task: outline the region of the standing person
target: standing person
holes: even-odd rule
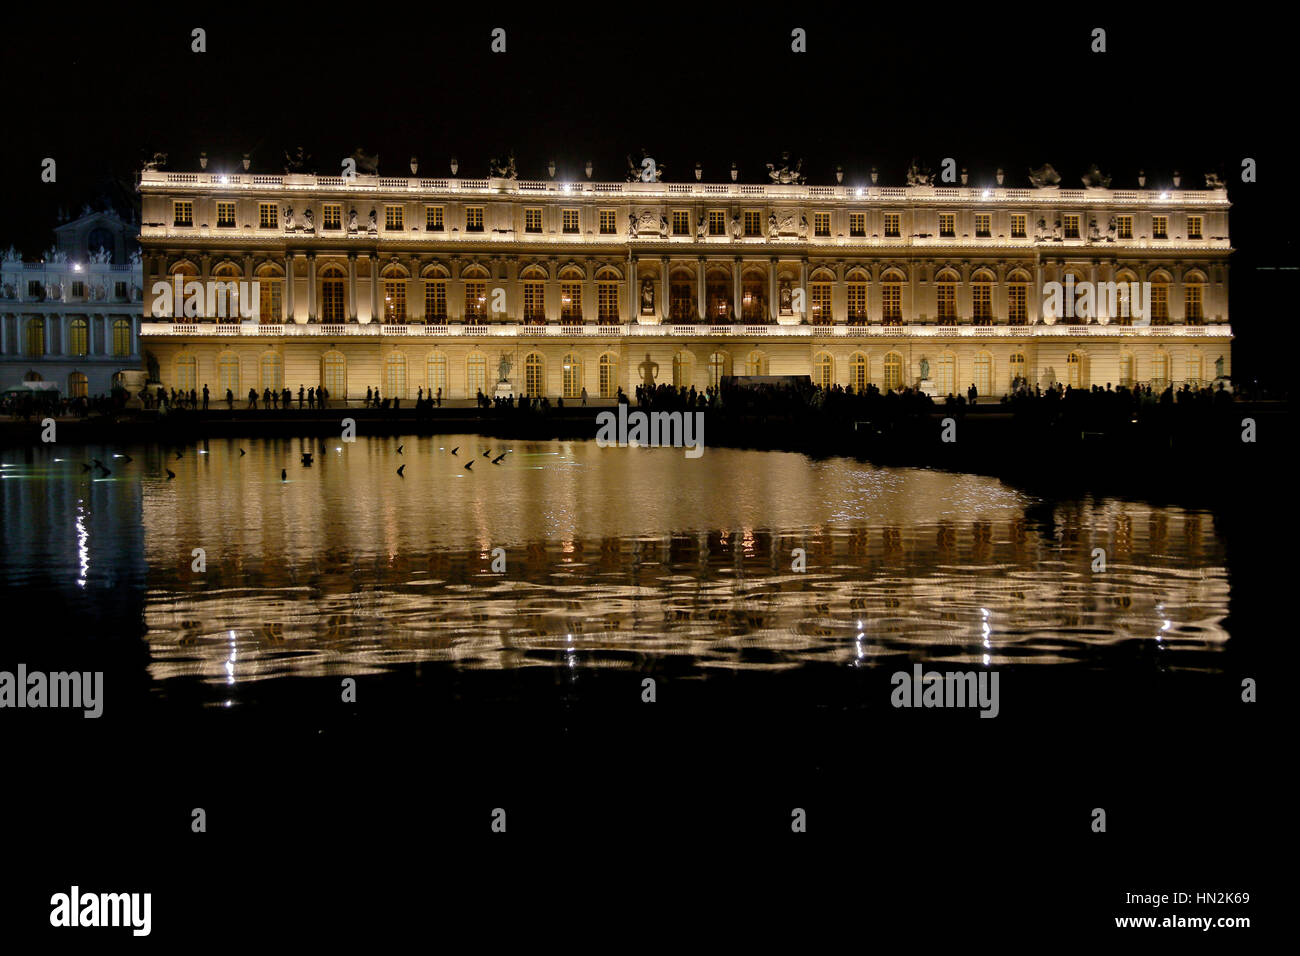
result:
[[[249,394],[249,399],[248,408],[257,409],[257,393],[255,388],[250,387]]]
[[[372,401],[372,391],[370,387],[367,387],[365,399],[365,404],[368,408]]]
[[[206,411],[209,407],[209,386],[205,383],[202,392],[202,408]]]
[[[304,387],[301,383],[298,392],[298,403],[299,409],[302,409],[304,402],[304,398],[305,392]]]
[[[326,402],[330,394],[324,385],[318,387],[317,395],[319,408],[324,409],[326,408]]]
[[[423,400],[423,388],[421,385],[417,390],[417,407]]]
[[[316,394],[314,388],[308,388],[306,394],[308,409],[315,409],[315,404]]]
[[[581,390],[581,402],[582,406],[587,406],[588,394],[587,390],[585,386]]]
[[[380,397],[380,393],[377,384],[374,389],[375,399],[375,404],[376,408],[381,407]]]
[[[269,410],[271,406],[271,393],[269,387],[264,388],[262,397],[263,403],[262,410]]]
[[[442,389],[440,386],[437,390],[436,403],[437,407],[441,407],[442,397]]]
[[[975,385],[973,382],[968,389],[967,395],[969,402],[972,406],[976,404],[978,393]]]
[[[233,411],[233,403],[234,399],[233,390],[228,387],[226,391],[226,400],[229,410]]]

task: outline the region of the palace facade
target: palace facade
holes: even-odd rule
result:
[[[141,179],[144,298],[142,345],[151,374],[165,387],[244,396],[251,389],[325,385],[336,399],[377,387],[385,397],[414,398],[420,389],[454,400],[494,393],[506,356],[510,391],[532,395],[608,397],[641,383],[647,361],[658,366],[657,381],[705,389],[726,375],[810,375],[816,383],[890,388],[919,385],[940,396],[975,385],[981,395],[1004,395],[1015,383],[1089,385],[1206,383],[1232,373],[1228,308],[1228,200],[1225,189],[1105,189],[672,183],[248,174],[146,170]],[[1086,283],[1149,283],[1150,315],[1135,319],[1105,299],[1083,317],[1044,293],[1054,282],[1075,289]],[[188,296],[190,287],[222,295]]]
[[[40,261],[25,261],[12,247],[0,263],[0,391],[29,386],[45,388],[71,398],[109,394],[119,373],[138,369],[142,360],[137,337],[141,323],[142,275],[136,244],[137,228],[111,211],[86,211],[79,217],[55,227],[56,242]]]

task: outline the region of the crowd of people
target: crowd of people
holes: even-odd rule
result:
[[[0,399],[0,413],[13,418],[28,421],[36,418],[53,417],[68,417],[87,418],[93,415],[109,414],[121,408],[126,400],[125,393],[119,394],[72,397],[62,396],[55,392],[38,391],[23,393],[11,393]]]

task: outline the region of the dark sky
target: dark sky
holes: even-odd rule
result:
[[[358,145],[381,156],[380,172],[405,176],[414,153],[424,175],[444,175],[454,153],[464,176],[485,176],[489,159],[513,149],[523,178],[545,178],[548,159],[575,178],[590,158],[597,179],[623,179],[627,154],[645,148],[675,181],[692,179],[695,162],[703,162],[706,180],[725,181],[735,160],[742,181],[765,182],[765,166],[788,150],[815,183],[833,183],[836,164],[845,166],[845,182],[866,181],[875,165],[884,184],[900,184],[913,155],[934,170],[950,155],[980,184],[1005,167],[1008,185],[1025,185],[1026,170],[1050,161],[1070,187],[1093,161],[1127,187],[1144,167],[1150,185],[1168,185],[1175,168],[1194,186],[1212,169],[1227,180],[1233,208],[1232,312],[1240,362],[1254,351],[1239,338],[1260,323],[1297,257],[1283,185],[1290,168],[1296,67],[1284,32],[1250,7],[1201,23],[1180,6],[1155,13],[1099,4],[1095,13],[1044,13],[1031,7],[963,8],[958,15],[933,7],[801,3],[776,16],[766,6],[731,3],[728,15],[698,14],[687,5],[625,3],[616,5],[552,5],[548,17],[477,13],[486,6],[297,7],[282,25],[262,10],[219,6],[181,14],[176,7],[119,7],[114,15],[15,19],[0,40],[9,83],[0,244],[16,243],[32,256],[51,243],[50,227],[60,206],[73,211],[119,184],[120,201],[130,201],[133,170],[153,151],[167,152],[172,168],[197,169],[198,153],[207,150],[213,168],[251,152],[254,171],[283,172],[285,148],[302,144],[320,172],[333,171]],[[1242,158],[1258,160],[1258,183],[1240,182]],[[58,182],[40,182],[41,159],[57,159]],[[791,29],[806,29],[808,52],[791,53]],[[1107,53],[1091,53],[1091,30],[1107,29]],[[191,29],[207,30],[207,53],[191,53]],[[491,53],[491,30],[505,28],[507,52]]]

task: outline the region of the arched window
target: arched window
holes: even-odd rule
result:
[[[854,351],[849,358],[849,383],[855,392],[861,392],[865,390],[869,380],[869,366],[868,359],[865,353],[858,351]]]
[[[217,400],[223,400],[228,389],[237,400],[242,394],[240,368],[240,361],[238,355],[230,351],[225,351],[220,354],[217,361],[218,381]]]
[[[748,270],[742,276],[741,300],[743,321],[751,323],[762,323],[767,321],[769,317],[765,277],[761,271],[755,270]]]
[[[580,323],[583,319],[582,282],[583,273],[575,267],[568,267],[560,271],[560,286],[561,320],[565,322]]]
[[[341,324],[347,321],[345,287],[346,277],[341,267],[331,264],[324,267],[320,272],[320,291],[319,314],[321,322],[331,324]]]
[[[280,354],[273,352],[265,352],[260,358],[260,381],[263,389],[279,390],[283,388],[283,360]]]
[[[541,353],[533,352],[527,355],[525,359],[525,392],[531,397],[537,397],[544,394],[544,361]]]
[[[404,323],[407,319],[407,272],[402,266],[392,263],[383,270],[383,314],[385,323]]]
[[[407,362],[406,357],[402,352],[394,350],[387,355],[385,362],[385,390],[383,394],[385,398],[407,398]]]
[[[945,396],[957,393],[957,365],[955,355],[951,352],[944,352],[939,355],[936,365],[936,374],[935,381],[940,396]]]
[[[993,274],[987,270],[978,270],[972,278],[972,320],[975,325],[990,325],[993,321],[992,293],[994,278]],[[987,394],[979,386],[976,381],[977,388],[981,394]]]
[[[813,381],[816,386],[823,389],[829,389],[834,382],[834,363],[833,358],[828,352],[819,352],[814,356],[813,367]]]
[[[1193,388],[1200,388],[1204,384],[1203,379],[1203,361],[1200,352],[1190,352],[1186,358],[1186,383]]]
[[[848,274],[846,286],[847,298],[847,319],[849,325],[865,325],[868,321],[868,314],[867,273],[861,269],[854,269]]]
[[[694,318],[697,307],[696,298],[696,279],[693,271],[683,268],[674,268],[670,274],[670,319],[675,322],[688,322]]]
[[[810,324],[829,325],[833,323],[832,299],[832,289],[833,275],[829,270],[819,269],[812,273],[809,284],[809,316],[808,320]]]
[[[75,318],[69,321],[69,330],[68,353],[73,356],[86,356],[88,352],[88,322],[83,318]]]
[[[33,318],[28,321],[26,328],[26,354],[31,357],[39,357],[45,354],[45,327],[43,318]]]
[[[1026,361],[1024,353],[1016,351],[1012,353],[1009,358],[1009,370],[1011,379],[1012,387],[1015,388],[1028,384],[1026,368]]]
[[[448,273],[441,265],[433,265],[426,269],[424,274],[425,292],[425,319],[427,323],[441,324],[445,323],[448,317],[447,304],[447,281]]]
[[[118,357],[127,357],[131,355],[132,349],[131,320],[121,318],[113,321],[112,329],[113,333],[113,356]]]
[[[1133,353],[1125,351],[1121,353],[1119,361],[1119,385],[1125,387],[1130,388],[1133,386],[1135,378],[1135,363]]]
[[[748,354],[746,364],[746,374],[752,376],[764,376],[768,374],[768,358],[761,350],[754,350]]]
[[[87,397],[88,393],[88,380],[86,375],[79,371],[74,371],[68,375],[68,393],[70,398],[76,398]]]
[[[466,363],[467,381],[467,397],[476,397],[481,391],[486,394],[487,382],[487,363],[486,356],[480,353],[473,353],[468,356]]]
[[[283,296],[284,284],[283,271],[280,267],[270,263],[265,263],[256,269],[256,280],[258,284],[258,324],[277,324],[283,321]],[[326,287],[322,283],[322,296]]]
[[[1169,325],[1169,278],[1167,274],[1159,272],[1152,275],[1151,280],[1151,325]]]
[[[1190,325],[1201,325],[1204,320],[1204,276],[1198,272],[1193,272],[1188,274],[1184,281],[1184,323]]]
[[[487,270],[480,266],[475,265],[466,268],[462,273],[464,289],[464,314],[467,321],[480,321],[487,317],[487,284],[488,274]]]
[[[884,387],[887,392],[897,390],[903,386],[903,361],[900,353],[891,351],[884,357]]]
[[[1153,391],[1163,391],[1169,384],[1169,355],[1163,351],[1158,351],[1153,355],[1152,368],[1152,373],[1150,385]]]
[[[197,378],[197,361],[195,356],[191,354],[182,354],[175,359],[175,387],[180,391],[187,392],[196,388]]]
[[[1084,357],[1079,351],[1071,351],[1067,357],[1067,385],[1074,390],[1085,386]]]
[[[942,270],[936,278],[936,290],[937,318],[940,324],[954,324],[957,318],[956,301],[957,274],[951,270]]]
[[[538,266],[529,266],[521,272],[521,281],[523,320],[524,324],[545,324],[545,314],[544,293],[546,272]]]
[[[332,350],[322,355],[321,372],[321,384],[325,387],[330,398],[341,400],[346,399],[347,395],[346,366],[346,358],[344,354],[336,350]]]
[[[1028,297],[1029,275],[1021,270],[1017,270],[1009,276],[1007,286],[1008,299],[1007,303],[1008,313],[1008,323],[1012,325],[1026,325],[1028,321]]]
[[[729,355],[721,351],[715,351],[709,355],[709,385],[716,389],[720,384],[722,378],[731,374],[731,364]]]
[[[902,273],[895,269],[890,269],[883,275],[881,289],[882,313],[882,323],[888,325],[901,325],[903,321],[901,302],[904,277]]]
[[[443,398],[447,398],[449,394],[448,390],[447,373],[448,366],[446,356],[443,352],[435,350],[429,354],[427,361],[427,397],[437,398],[440,392]]]
[[[217,321],[224,323],[238,323],[242,319],[239,298],[242,271],[231,262],[223,262],[212,269],[211,274],[214,292],[213,301],[209,305]]]
[[[620,322],[620,306],[619,297],[620,279],[617,273],[612,269],[606,268],[599,271],[596,278],[598,314],[598,321],[602,324],[612,325]]]
[[[675,353],[673,359],[673,383],[675,388],[685,388],[689,389],[692,383],[693,371],[693,357],[690,352],[682,350]]]
[[[1132,325],[1134,316],[1134,309],[1143,307],[1139,297],[1136,301],[1133,296],[1134,284],[1138,282],[1137,276],[1133,272],[1122,271],[1116,275],[1114,281],[1117,287],[1116,304],[1115,314],[1110,317],[1111,324],[1126,326]]]
[[[581,358],[575,353],[570,352],[563,357],[563,377],[562,388],[564,397],[569,399],[580,398],[583,383]]]
[[[993,388],[993,357],[988,351],[981,351],[976,354],[974,361],[974,383],[978,396],[987,396],[992,394]]]
[[[706,296],[707,320],[712,323],[726,323],[730,315],[732,307],[731,297],[732,295],[731,278],[725,271],[714,269],[707,272],[706,285]]]
[[[599,394],[603,397],[615,397],[618,389],[618,357],[611,353],[603,353],[600,358],[598,367],[599,377]]]

